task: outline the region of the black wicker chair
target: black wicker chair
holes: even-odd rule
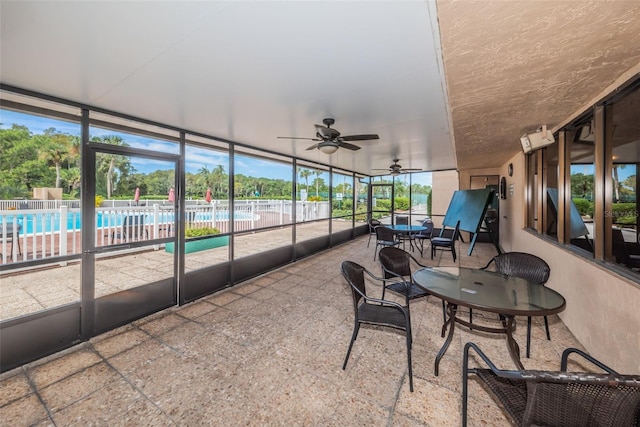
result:
[[[422,264],[414,257],[407,252],[399,248],[393,247],[385,247],[379,251],[379,260],[381,264],[383,277],[386,281],[383,288],[382,295],[383,300],[385,297],[385,291],[389,290],[405,297],[407,309],[409,310],[409,306],[410,300],[428,296],[430,295],[421,287],[413,282],[411,265],[412,261],[419,267],[424,268],[428,266]],[[446,322],[445,302],[442,300],[444,322]]]
[[[432,219],[428,218],[423,220],[421,225],[427,229],[413,234],[412,236],[413,240],[421,255],[423,257],[424,247],[424,240],[430,240],[432,237],[434,226]]]
[[[342,273],[350,287],[353,301],[355,320],[353,333],[343,365],[343,370],[345,370],[354,343],[357,337],[361,324],[389,327],[405,332],[407,352],[409,383],[411,392],[413,392],[413,386],[411,352],[412,340],[411,325],[408,308],[396,302],[373,298],[367,296],[365,284],[365,273],[375,280],[382,281],[382,278],[377,277],[358,264],[350,261],[344,261],[341,266]]]
[[[531,282],[543,285],[547,282],[550,274],[550,267],[544,260],[532,254],[517,252],[508,252],[497,255],[486,264],[482,269],[486,269],[494,262],[496,271],[504,275],[526,279]],[[530,358],[531,322],[531,317],[527,317],[527,333],[526,358]],[[550,340],[550,334],[547,316],[544,317],[547,339]]]
[[[376,228],[376,247],[374,253],[374,261],[375,261],[379,248],[383,247],[398,246],[403,243],[397,239],[397,235],[389,228],[382,225]]]
[[[600,427],[607,426],[613,427],[640,426],[640,375],[621,375],[582,351],[574,348],[567,348],[563,353],[561,359],[560,372],[528,370],[518,371],[499,370],[474,343],[467,343],[464,348],[462,380],[462,426],[467,427],[468,383],[469,374],[474,374],[502,407],[516,426]],[[607,373],[579,373],[567,372],[568,356],[573,353],[578,354]],[[469,349],[474,350],[489,368],[469,368]]]
[[[452,252],[453,260],[455,262],[457,257],[455,245],[456,242],[459,238],[459,233],[460,221],[458,221],[454,229],[453,233],[451,237],[444,237],[447,228],[443,226],[440,232],[438,237],[431,237],[431,258],[432,260],[437,249],[443,250],[447,250]]]
[[[376,231],[375,231],[378,226],[382,225],[381,222],[375,219],[372,218],[368,220],[369,233],[369,237],[367,245],[367,249],[369,247],[371,238],[372,236],[376,236]]]

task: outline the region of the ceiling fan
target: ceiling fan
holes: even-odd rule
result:
[[[310,146],[305,150],[310,150],[317,149],[326,154],[331,154],[335,152],[340,148],[343,148],[355,151],[360,149],[361,147],[351,144],[345,141],[359,141],[376,140],[380,137],[376,134],[368,134],[341,136],[339,131],[331,127],[336,121],[332,118],[325,118],[323,121],[324,126],[315,124],[316,132],[316,138],[282,137],[277,137],[280,139],[299,139],[317,141],[321,141],[316,144]]]
[[[403,173],[415,171],[420,171],[423,169],[409,168],[402,168],[402,166],[397,162],[401,159],[393,159],[394,164],[390,165],[388,169],[373,169],[371,170],[389,171],[391,176],[395,176],[399,175]]]

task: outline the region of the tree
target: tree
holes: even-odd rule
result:
[[[115,180],[119,171],[120,177],[128,175],[133,169],[130,160],[125,156],[106,153],[98,153],[96,160],[96,169],[105,175],[106,192],[107,198],[111,198],[113,196],[116,185]],[[127,146],[121,137],[113,135],[108,135],[94,138],[94,141],[106,144],[114,145]]]
[[[314,173],[316,176],[315,182],[316,184],[316,197],[319,197],[319,183],[320,177],[323,172],[319,170],[315,170]]]
[[[72,144],[70,135],[57,132],[54,127],[44,130],[44,135],[40,137],[42,142],[42,146],[39,151],[40,158],[44,160],[48,163],[54,165],[56,173],[55,188],[61,188],[61,168],[63,163],[68,161],[73,157],[72,150],[74,149]]]
[[[309,184],[308,179],[310,175],[311,177],[312,172],[310,170],[306,169],[300,169],[299,174],[301,178],[305,180],[307,193],[308,193],[309,188]]]

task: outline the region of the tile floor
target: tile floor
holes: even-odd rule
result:
[[[440,337],[442,314],[440,301],[432,298],[412,301],[414,392],[409,393],[404,335],[374,328],[362,328],[345,371],[341,367],[354,325],[350,292],[339,271],[341,260],[352,259],[378,274],[379,270],[366,236],[184,306],[163,311],[59,353],[0,375],[0,425],[13,426],[133,425],[310,426],[460,426],[461,348],[466,341],[476,341],[501,368],[513,368],[503,337],[456,329],[454,340],[440,364],[440,376],[433,376],[433,360],[444,339]],[[527,368],[557,370],[561,351],[568,346],[581,346],[556,315],[550,319],[552,341],[545,340],[542,319],[534,319],[531,359],[522,359]],[[472,382],[470,389],[470,426],[510,425],[501,411],[480,386]],[[481,266],[496,253],[490,244],[477,244],[473,254],[467,257],[464,243],[459,261],[462,266]],[[450,253],[441,253],[432,261],[422,258],[429,265],[452,265]],[[524,348],[526,319],[519,319],[516,339]]]

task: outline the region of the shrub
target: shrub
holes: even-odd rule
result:
[[[100,207],[102,204],[104,200],[105,199],[101,196],[97,195],[95,197],[95,207]]]
[[[216,228],[210,227],[199,227],[195,228],[186,228],[185,233],[186,238],[200,237],[205,236],[220,234],[220,230]]]
[[[593,217],[593,203],[586,199],[580,198],[574,198],[573,201],[579,213],[583,216],[587,215]]]
[[[409,198],[407,197],[396,197],[394,201],[395,209],[398,210],[409,210],[410,207],[409,202]]]

